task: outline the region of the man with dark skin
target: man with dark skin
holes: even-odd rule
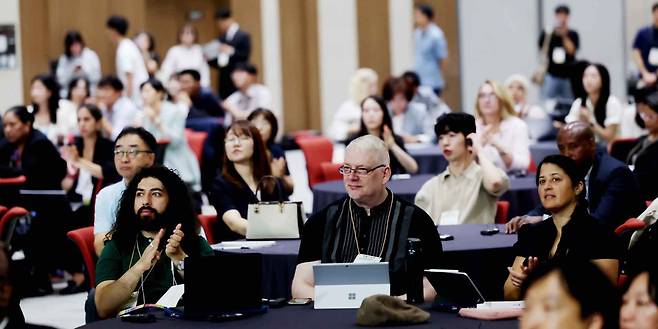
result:
[[[560,153],[574,160],[586,175],[586,192],[587,206],[590,214],[600,222],[613,230],[628,219],[639,215],[645,209],[639,190],[638,184],[629,168],[623,163],[609,156],[605,151],[597,150],[593,131],[589,125],[581,122],[573,122],[561,128],[557,137],[557,143]],[[540,222],[545,211],[540,206],[526,215],[512,218],[506,225],[506,233],[515,233],[524,224]]]

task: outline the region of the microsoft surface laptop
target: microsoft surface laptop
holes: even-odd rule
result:
[[[477,287],[471,279],[466,273],[455,270],[439,269],[427,269],[424,274],[437,292],[437,297],[434,303],[433,307],[446,310],[455,310],[459,308],[465,308],[476,307],[477,304],[484,303],[485,299]]]
[[[390,295],[389,267],[387,262],[379,263],[335,263],[317,264],[313,266],[315,285],[315,292],[314,309],[342,309],[359,308],[363,299],[376,294]]]

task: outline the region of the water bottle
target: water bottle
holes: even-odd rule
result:
[[[424,302],[423,285],[423,273],[422,252],[421,241],[417,238],[407,238],[406,261],[407,287],[407,303],[412,304],[420,304]]]

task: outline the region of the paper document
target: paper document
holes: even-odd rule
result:
[[[156,304],[161,305],[167,307],[172,307],[172,308],[177,306],[178,302],[182,297],[184,293],[184,284],[178,284],[180,285],[171,286],[163,296],[158,300]]]
[[[271,241],[227,241],[212,245],[212,249],[217,250],[222,250],[243,249],[254,249],[263,248],[275,245],[277,241]]]

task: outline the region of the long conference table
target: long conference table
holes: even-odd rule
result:
[[[453,236],[455,240],[441,241],[444,252],[441,259],[442,267],[446,269],[456,269],[468,273],[487,300],[502,300],[502,287],[508,273],[506,267],[511,265],[514,258],[513,245],[518,237],[514,234],[510,235],[502,233],[489,236],[482,236],[479,232],[494,225],[468,224],[456,225],[439,226],[438,231],[442,234],[448,234]],[[216,251],[216,253],[228,252],[233,253],[262,253],[262,277],[263,297],[271,299],[283,297],[291,298],[290,289],[296,266],[300,240],[278,240],[275,245],[263,248],[253,249],[235,249],[220,251]],[[503,232],[505,228],[501,225],[496,226]]]
[[[240,320],[217,323],[216,322],[194,321],[168,318],[159,311],[155,313],[157,321],[152,323],[134,323],[124,322],[117,318],[91,323],[83,327],[92,329],[97,328],[199,328],[277,328],[285,329],[298,328],[328,329],[341,328],[356,328],[356,316],[357,310],[352,309],[346,310],[314,310],[310,304],[302,306],[287,306],[277,309],[270,309],[267,313]],[[463,318],[456,314],[446,313],[430,310],[430,320],[426,323],[416,325],[412,328],[428,328],[439,329],[443,328],[486,329],[496,329],[519,328],[517,319],[506,320],[485,321]],[[400,325],[395,327],[380,327],[383,328],[400,328]],[[422,307],[427,309],[427,305]]]
[[[510,176],[510,187],[508,191],[500,197],[500,200],[510,201],[510,205],[508,219],[517,216],[524,215],[530,210],[535,208],[539,203],[539,199],[536,187],[535,178],[533,174],[521,177]],[[313,213],[318,212],[330,204],[346,196],[347,194],[342,180],[334,180],[317,184],[312,187],[313,197]],[[425,182],[434,176],[430,174],[422,174],[403,179],[394,179],[388,182],[389,189],[402,198],[413,203],[416,194]]]

